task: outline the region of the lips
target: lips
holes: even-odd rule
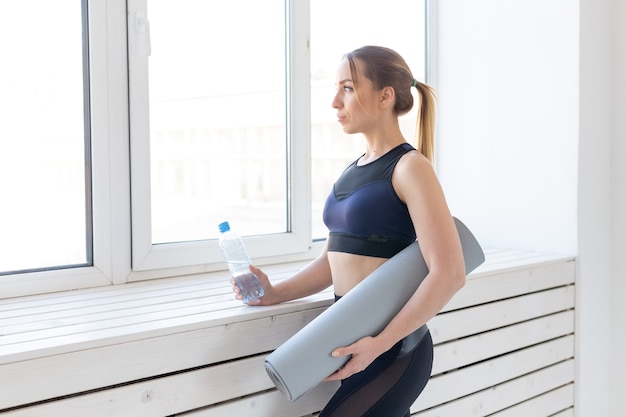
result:
[[[342,115],[338,114],[337,115],[337,120],[339,123],[343,123],[344,120],[345,122],[346,117]]]

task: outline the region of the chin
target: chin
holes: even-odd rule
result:
[[[358,133],[357,131],[349,127],[350,126],[342,126],[344,133],[349,134],[353,134]]]

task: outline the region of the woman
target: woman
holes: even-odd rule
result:
[[[331,355],[338,357],[351,355],[351,360],[326,380],[342,380],[342,385],[321,413],[319,417],[409,417],[409,409],[428,381],[432,365],[432,341],[429,333],[407,352],[406,338],[438,313],[465,283],[465,270],[460,242],[454,223],[432,165],[434,134],[434,95],[429,87],[415,80],[403,58],[389,48],[366,46],[347,54],[339,65],[337,76],[337,92],[332,103],[337,112],[337,119],[347,134],[360,133],[365,137],[365,153],[346,168],[335,184],[327,200],[324,211],[324,220],[330,232],[323,252],[306,267],[287,280],[273,286],[261,269],[251,266],[251,270],[260,278],[265,290],[264,297],[249,303],[253,305],[270,305],[307,296],[333,285],[337,300],[347,293],[384,262],[417,239],[429,270],[427,277],[405,305],[378,335],[360,339],[352,345],[335,349]],[[417,89],[419,101],[417,150],[407,143],[400,130],[398,116],[407,113],[413,106],[412,87]],[[239,299],[237,287],[232,286]]]

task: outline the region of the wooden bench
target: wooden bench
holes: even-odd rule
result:
[[[239,417],[295,417],[316,415],[338,386],[334,383],[321,383],[313,392],[292,404],[276,391],[262,366],[265,356],[318,315],[332,302],[332,290],[301,300],[270,307],[248,307],[233,299],[225,273],[217,273],[37,296],[0,300],[0,417],[147,416]],[[487,252],[487,262],[468,277],[468,283],[429,325],[436,345],[433,377],[411,411],[421,417],[450,416],[573,416],[575,258],[512,251]],[[273,279],[283,279],[303,264],[264,267]]]

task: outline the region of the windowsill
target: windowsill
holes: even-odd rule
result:
[[[233,297],[226,271],[209,273],[80,290],[0,300],[0,309],[3,317],[0,321],[0,365],[40,357],[99,347],[105,345],[155,337],[169,333],[191,331],[209,326],[227,325],[267,317],[327,306],[332,302],[332,293],[330,289],[311,297],[271,307],[252,307],[244,305]],[[303,266],[304,262],[263,267],[265,271],[276,280],[282,279]]]
[[[211,326],[219,326],[325,307],[331,304],[333,297],[332,288],[310,297],[270,307],[252,307],[244,305],[233,297],[226,273],[222,271],[210,273],[81,290],[0,300],[0,309],[3,317],[0,321],[0,364],[3,364],[97,347],[105,345],[155,337],[168,333],[190,331]],[[555,261],[555,257],[518,251],[492,251],[487,253],[487,262],[471,274],[468,279],[523,267],[531,263]],[[283,279],[304,266],[307,262],[297,262],[263,267],[269,276],[276,281]]]
[[[249,363],[256,370],[263,357],[320,314],[333,302],[332,288],[310,297],[269,307],[249,307],[234,299],[226,273],[222,271],[203,274],[66,292],[0,300],[0,377],[8,388],[13,380],[22,382],[0,399],[0,410],[83,392],[167,376],[200,368],[209,370]],[[573,284],[573,256],[547,255],[517,251],[488,251],[486,262],[469,275],[466,287],[450,301],[443,311],[452,314],[473,305],[482,305],[494,300],[494,283],[505,289],[504,298]],[[275,281],[283,279],[304,266],[306,261],[266,266],[262,269]],[[37,390],[24,390],[23,385],[37,382]],[[269,389],[268,381],[262,378],[258,390]],[[63,383],[56,384],[59,375],[65,375]],[[437,331],[436,317],[433,321],[435,338]],[[43,376],[42,369],[49,371]]]

